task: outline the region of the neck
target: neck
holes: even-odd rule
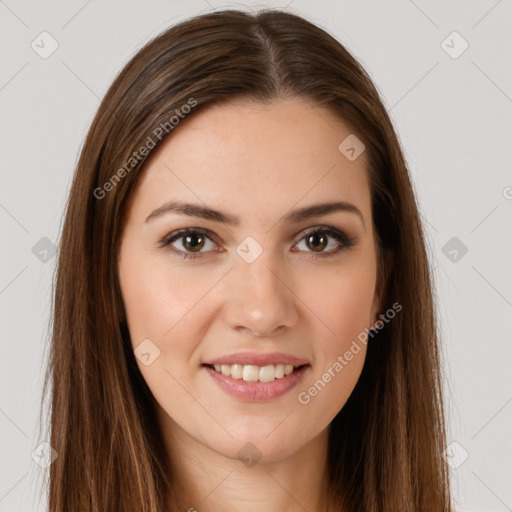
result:
[[[169,503],[168,511],[207,512],[226,512],[234,510],[242,510],[246,512],[258,512],[262,510],[269,512],[303,512],[307,510],[327,512],[328,484],[327,462],[328,450],[328,428],[294,453],[279,460],[267,460],[263,457],[252,465],[216,452],[190,436],[184,431],[164,412],[160,411],[164,438],[174,476],[178,497],[178,503]]]

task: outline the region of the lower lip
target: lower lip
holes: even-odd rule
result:
[[[306,365],[286,376],[269,382],[249,382],[242,379],[235,379],[230,376],[227,376],[207,366],[204,367],[221,389],[236,398],[249,401],[255,401],[262,402],[278,398],[293,389],[302,379],[309,365]]]

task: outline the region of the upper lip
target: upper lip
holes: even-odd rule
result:
[[[296,366],[300,366],[309,364],[307,360],[288,354],[275,352],[270,353],[241,352],[222,356],[202,363],[206,365],[225,365],[232,364],[251,365],[262,366],[274,364],[290,364]]]

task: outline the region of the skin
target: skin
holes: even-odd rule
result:
[[[358,334],[374,324],[380,310],[380,298],[376,292],[377,258],[365,154],[350,162],[337,147],[352,131],[328,112],[302,99],[278,99],[267,105],[239,101],[209,108],[185,121],[153,154],[141,175],[128,210],[119,251],[119,277],[133,348],[148,338],[161,353],[149,366],[136,362],[158,404],[158,419],[181,492],[180,510],[216,511],[282,511],[325,510],[328,425],[349,398],[360,375],[366,354],[366,346],[305,405],[298,402],[298,393],[306,390],[349,349]],[[301,383],[283,396],[267,401],[251,402],[232,397],[219,388],[201,364],[218,356],[243,351],[288,353],[308,360],[310,365]],[[195,203],[238,216],[241,222],[235,226],[171,212],[146,222],[148,215],[172,199]],[[182,228],[202,228],[211,231],[212,239],[205,238],[197,259],[184,258],[158,243],[168,235]],[[340,211],[288,224],[280,219],[292,209],[332,201],[349,201],[361,211],[362,219],[354,213]],[[341,244],[332,236],[308,243],[305,229],[328,225],[355,239],[354,245],[334,253]],[[263,253],[251,264],[238,255],[235,248],[249,235],[263,247]],[[250,441],[262,455],[255,465],[247,467],[236,453]],[[171,243],[177,251],[193,253],[198,238],[188,245],[183,237]]]

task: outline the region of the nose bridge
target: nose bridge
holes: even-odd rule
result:
[[[233,270],[229,275],[230,283],[228,290],[229,296],[226,301],[225,308],[225,318],[232,328],[238,329],[245,328],[255,335],[269,335],[282,326],[290,326],[295,323],[297,314],[294,296],[290,289],[288,272],[285,274],[283,262],[268,249],[257,254],[254,247],[249,240],[247,245],[241,244],[238,248]],[[243,249],[250,249],[243,253]]]

